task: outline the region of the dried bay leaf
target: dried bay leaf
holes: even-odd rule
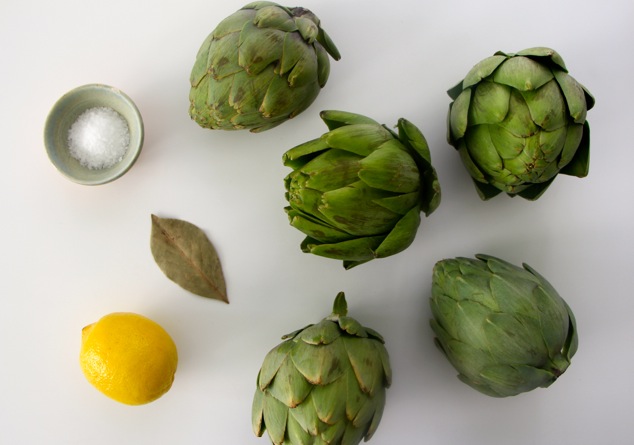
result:
[[[226,285],[220,261],[215,248],[203,231],[193,224],[179,219],[161,218],[155,215],[151,215],[152,222],[151,239],[151,248],[152,254],[158,266],[168,278],[185,289],[197,295],[222,301],[229,303],[226,290]]]

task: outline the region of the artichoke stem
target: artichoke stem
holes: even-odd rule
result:
[[[339,292],[336,297],[333,306],[333,312],[329,318],[335,320],[339,318],[347,315],[347,304],[344,292]]]

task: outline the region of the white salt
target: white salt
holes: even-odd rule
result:
[[[108,107],[94,107],[83,112],[71,126],[68,133],[69,153],[82,165],[90,169],[99,169],[108,168],[121,161],[128,149],[130,138],[127,121],[117,112],[113,109]]]

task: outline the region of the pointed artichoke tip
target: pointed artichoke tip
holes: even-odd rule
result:
[[[345,293],[342,291],[337,294],[337,295],[334,301],[332,315],[334,317],[341,317],[347,315],[347,303],[345,297]]]

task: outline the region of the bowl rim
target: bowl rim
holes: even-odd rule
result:
[[[52,106],[47,116],[44,127],[44,143],[48,158],[60,173],[73,182],[84,185],[102,185],[113,181],[124,175],[136,162],[141,153],[144,141],[144,124],[141,113],[133,100],[119,88],[101,83],[89,83],[74,88],[63,94]],[[57,154],[58,149],[54,143],[55,125],[59,119],[58,115],[66,104],[73,99],[92,91],[96,91],[111,95],[121,101],[131,112],[132,118],[124,116],[132,134],[133,131],[137,136],[130,144],[129,148],[130,152],[120,162],[109,168],[103,169],[104,175],[91,178],[79,178],[72,174]]]

